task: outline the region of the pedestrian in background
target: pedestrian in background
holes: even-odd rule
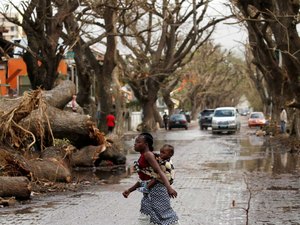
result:
[[[116,121],[115,123],[115,121],[116,119],[114,115],[113,116],[113,112],[112,112],[106,116],[106,124],[108,129],[108,133],[112,133],[115,126]]]
[[[281,109],[280,118],[280,129],[281,133],[286,133],[287,116],[287,112],[286,112],[285,108],[282,107]]]
[[[73,94],[71,102],[72,111],[75,112],[77,112],[78,105],[77,100],[76,102],[77,96],[74,94]]]
[[[167,131],[168,125],[169,117],[166,112],[165,112],[163,116],[164,126]]]
[[[140,153],[140,156],[138,160],[138,164],[140,169],[144,169],[151,168],[156,172],[157,172],[162,180],[162,182],[156,182],[153,187],[149,191],[149,193],[144,193],[141,201],[141,205],[140,210],[141,216],[140,220],[148,223],[162,225],[172,225],[179,224],[177,215],[171,206],[170,198],[177,197],[177,193],[171,186],[168,179],[164,173],[161,169],[159,164],[155,158],[153,151],[153,138],[151,134],[147,133],[142,133],[136,138],[134,146],[135,151]],[[138,181],[131,187],[123,192],[123,195],[126,199],[130,193],[140,187],[140,181]],[[139,170],[138,174],[141,181],[147,181],[151,180],[151,176],[150,176]]]

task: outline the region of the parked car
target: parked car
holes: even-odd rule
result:
[[[236,108],[234,107],[220,107],[215,109],[212,119],[212,133],[225,132],[232,133],[230,132],[234,133],[239,130],[241,125],[239,115]]]
[[[249,117],[248,121],[248,125],[250,128],[253,127],[263,127],[267,124],[267,120],[266,120],[263,112],[252,112]]]
[[[187,131],[188,127],[188,122],[185,115],[183,114],[174,114],[170,116],[168,125],[168,129],[171,130],[173,128],[185,128]]]
[[[238,111],[241,116],[245,116],[249,115],[250,111],[249,113],[249,109],[245,108],[242,108],[238,110]]]
[[[247,116],[247,112],[244,111],[240,113],[240,115],[245,116]]]
[[[186,118],[188,123],[192,122],[191,121],[191,117],[190,112],[180,111],[180,115],[181,114],[185,115]]]
[[[199,113],[198,122],[199,126],[201,130],[206,129],[208,129],[208,127],[211,127],[212,121],[212,117],[214,113],[214,109],[204,109],[203,111]]]
[[[250,113],[246,111],[242,111],[241,113],[240,111],[240,115],[242,116],[246,116]]]

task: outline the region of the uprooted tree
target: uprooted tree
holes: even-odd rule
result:
[[[32,181],[45,181],[43,180],[70,182],[72,177],[72,168],[80,166],[91,167],[99,165],[102,160],[109,160],[115,164],[124,164],[126,160],[125,156],[115,145],[112,141],[107,139],[104,134],[97,129],[93,120],[90,116],[69,111],[63,110],[66,104],[70,101],[75,89],[75,85],[70,81],[63,81],[60,85],[49,91],[35,90],[30,92],[26,92],[23,97],[12,99],[8,99],[4,98],[0,99],[0,127],[1,131],[0,138],[0,176],[10,177],[23,176]],[[27,179],[3,178],[3,181],[19,183],[20,188],[27,193]],[[53,146],[54,139],[67,139],[69,144],[64,146]],[[8,194],[0,186],[0,193],[6,193],[4,197]],[[14,191],[19,192],[18,188]]]

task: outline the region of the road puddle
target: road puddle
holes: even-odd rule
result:
[[[300,207],[299,203],[300,193],[300,154],[290,153],[285,147],[274,146],[270,145],[267,138],[254,135],[241,136],[237,135],[219,135],[215,142],[217,146],[221,146],[215,153],[214,157],[201,164],[201,167],[211,175],[205,179],[212,181],[216,181],[226,185],[228,187],[236,182],[245,189],[240,200],[236,201],[237,208],[246,209],[249,204],[250,210],[247,215],[249,224],[254,224],[265,225],[269,224],[276,225],[282,224],[299,225],[300,223],[299,211]],[[229,174],[228,178],[224,179],[225,174]]]
[[[246,138],[239,139],[237,138],[227,139],[226,141],[227,145],[220,154],[233,154],[234,160],[210,162],[202,165],[205,167],[222,171],[227,170],[230,168],[237,170],[242,170],[246,172],[265,172],[273,174],[278,174],[295,173],[300,171],[300,156],[297,154],[293,154],[286,151],[286,149],[278,149],[277,147],[273,147],[269,145],[265,138],[261,137],[258,137],[254,135],[251,135]]]

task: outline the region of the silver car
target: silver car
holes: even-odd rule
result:
[[[215,109],[212,119],[212,133],[214,134],[219,132],[223,132],[234,133],[240,130],[240,126],[241,126],[239,115],[236,108],[234,107],[220,107]]]

